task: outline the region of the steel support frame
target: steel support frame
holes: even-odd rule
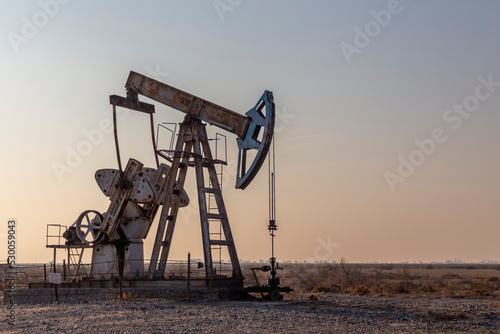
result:
[[[196,176],[204,257],[207,286],[212,286],[217,278],[213,266],[211,245],[227,246],[232,266],[232,279],[242,280],[243,278],[226,211],[206,132],[206,126],[200,120],[187,116],[185,121],[181,123],[171,168],[168,177],[166,192],[148,272],[148,278],[154,278],[159,279],[164,278],[165,271],[178,212],[180,200],[180,194],[183,189],[188,167],[190,163],[190,159],[194,158],[194,165]],[[207,192],[214,194],[219,212],[218,216],[224,233],[225,240],[210,240],[209,216],[206,196]],[[206,188],[203,168],[207,168],[212,188]]]

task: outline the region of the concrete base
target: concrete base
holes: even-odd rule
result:
[[[120,298],[120,293],[118,288],[88,288],[84,289],[78,288],[58,288],[58,301],[62,303],[89,303],[101,300],[116,300]],[[182,288],[168,288],[164,289],[152,288],[123,288],[123,293],[122,297],[125,299],[178,299],[185,300],[187,297],[186,287]],[[53,287],[51,288],[21,289],[16,291],[15,304],[50,304],[55,302],[55,291]],[[232,299],[231,296],[245,296],[245,289],[222,289],[192,288],[190,291],[190,299],[197,299],[215,298],[219,299]],[[5,290],[2,304],[8,305],[10,301],[7,297]]]
[[[117,246],[114,244],[111,243],[107,244],[96,244],[93,246],[92,263],[90,275],[90,278],[94,280],[110,280],[119,277],[119,258]],[[123,277],[125,280],[140,279],[144,278],[143,242],[137,243],[131,243],[128,245],[124,246],[124,270]]]
[[[187,279],[178,279],[150,280],[143,279],[139,280],[122,280],[122,287],[127,288],[156,288],[160,289],[181,288],[187,287]],[[119,281],[117,276],[113,279],[106,280],[88,279],[84,279],[77,282],[62,282],[58,287],[65,288],[78,288],[82,289],[89,288],[119,288]],[[190,281],[190,287],[207,287],[207,285],[216,288],[239,288],[243,287],[243,280],[230,279],[218,280],[211,283],[213,284],[208,284],[205,278],[195,278]],[[44,282],[40,283],[28,283],[28,289],[41,288],[48,288],[53,287],[53,283]]]

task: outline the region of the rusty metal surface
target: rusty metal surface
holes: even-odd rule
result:
[[[250,118],[208,101],[176,88],[163,83],[138,73],[131,71],[125,87],[135,91],[140,94],[202,120],[235,134],[240,138],[244,138],[247,128],[251,122]]]
[[[117,106],[135,110],[138,111],[150,114],[152,114],[156,111],[154,105],[142,102],[136,101],[123,97],[116,95],[111,95],[110,98],[110,104]]]

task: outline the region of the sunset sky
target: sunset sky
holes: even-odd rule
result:
[[[53,254],[45,246],[46,224],[71,225],[82,211],[90,209],[106,212],[109,202],[93,179],[97,168],[117,168],[113,136],[99,126],[113,117],[108,95],[125,95],[124,85],[131,69],[243,114],[254,106],[264,90],[272,90],[276,102],[277,224],[276,254],[279,261],[337,261],[344,256],[349,262],[462,261],[500,260],[500,148],[500,1],[434,1],[428,0],[336,1],[232,0],[182,1],[8,0],[0,2],[0,88],[2,99],[0,187],[0,262],[5,262],[7,222],[11,217],[17,219],[18,262],[48,262]],[[209,136],[218,131],[228,136],[228,161],[223,193],[239,257],[244,260],[269,259],[267,173],[265,167],[245,191],[234,189],[235,177],[231,167],[237,159],[236,136],[209,126]],[[170,258],[184,259],[189,250],[194,258],[202,258],[200,224],[197,209],[194,172],[190,170],[186,187],[193,207],[184,210],[177,223]],[[154,166],[147,116],[129,111],[118,123],[123,161],[133,156],[148,166]],[[156,103],[155,122],[181,122],[182,113]],[[149,259],[157,221],[146,241],[145,257]],[[88,134],[101,133],[90,143]]]

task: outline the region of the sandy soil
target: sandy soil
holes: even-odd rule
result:
[[[13,326],[9,325],[6,320],[7,310],[3,305],[0,312],[0,331],[7,333],[44,333],[48,332],[81,333],[162,333],[166,332],[179,333],[259,333],[263,332],[274,333],[500,333],[500,301],[493,299],[405,298],[393,297],[352,296],[340,294],[316,294],[317,300],[311,300],[305,297],[279,302],[244,302],[227,301],[205,298],[193,301],[180,300],[154,299],[87,301],[65,304],[32,304],[18,305],[16,311],[17,323]]]

